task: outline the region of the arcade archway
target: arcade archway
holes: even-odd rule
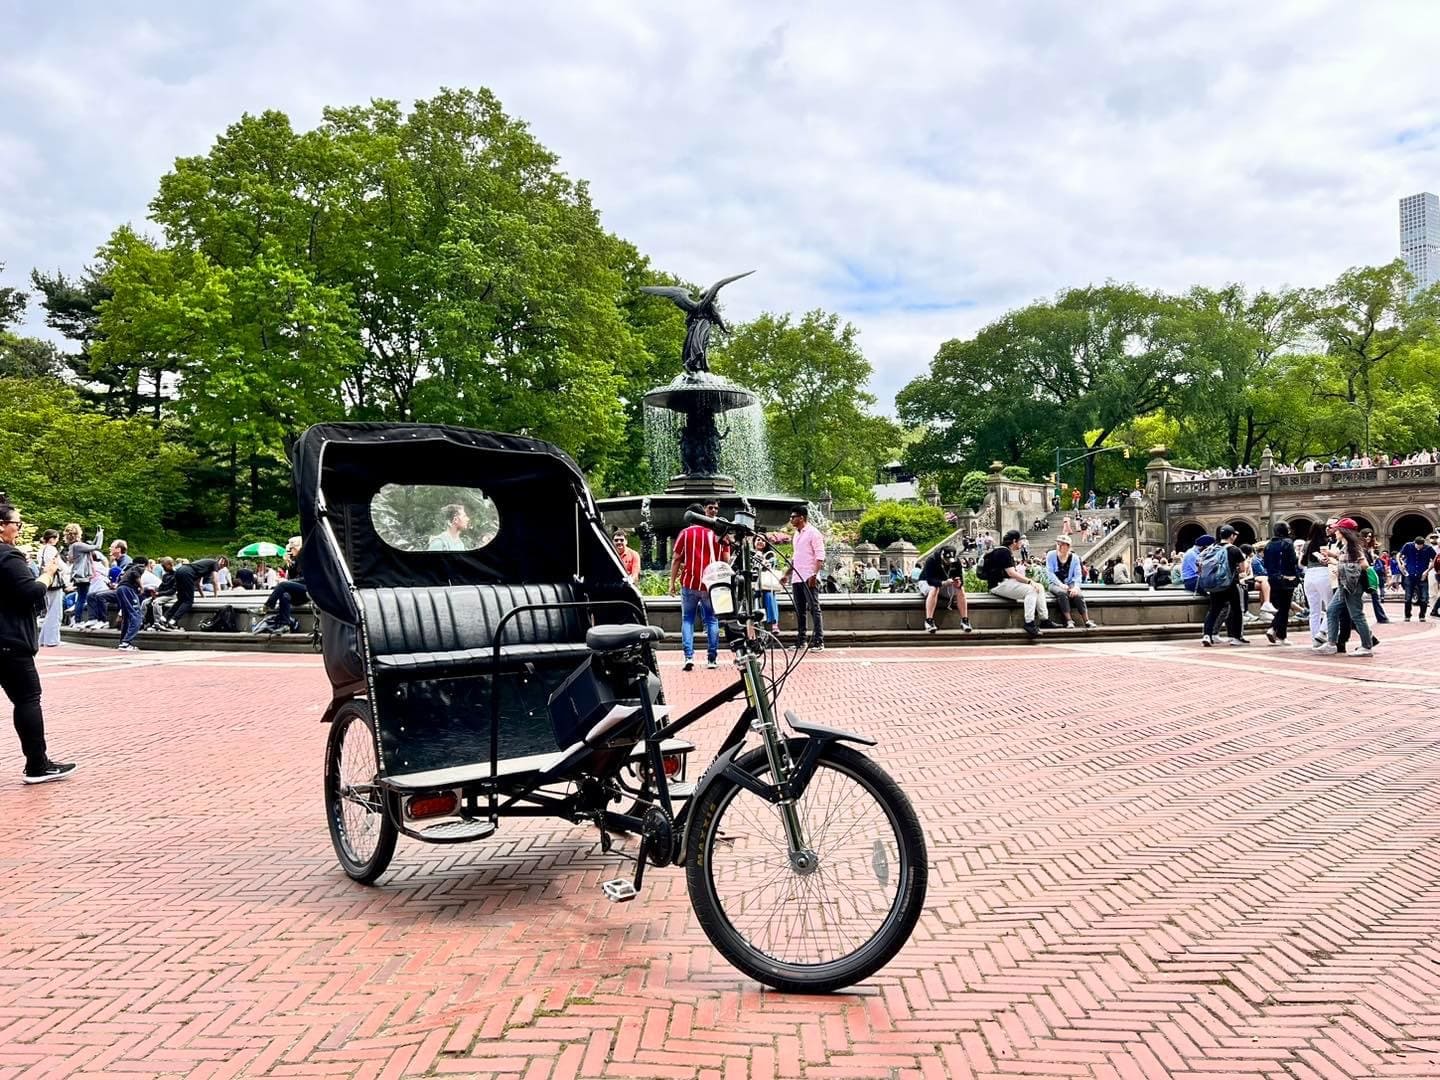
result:
[[[1196,540],[1206,532],[1204,525],[1198,522],[1188,522],[1178,528],[1175,538],[1175,550],[1186,551],[1193,546]]]
[[[1297,515],[1287,519],[1287,523],[1292,538],[1303,540],[1307,538],[1312,528],[1316,522],[1315,518],[1303,515]]]
[[[1233,520],[1227,523],[1234,527],[1237,534],[1236,543],[1253,545],[1256,541],[1257,535],[1255,527],[1247,520],[1242,518]]]
[[[1418,513],[1410,512],[1401,515],[1391,523],[1388,538],[1389,551],[1395,552],[1407,542],[1413,541],[1417,536],[1424,537],[1434,530],[1434,523],[1428,516]]]

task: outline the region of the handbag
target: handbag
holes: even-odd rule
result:
[[[759,584],[762,592],[777,592],[782,590],[782,585],[780,575],[773,570],[769,569],[762,569],[760,573]]]

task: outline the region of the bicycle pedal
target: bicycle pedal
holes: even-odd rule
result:
[[[602,891],[608,900],[615,903],[633,900],[637,896],[637,891],[632,881],[624,879],[613,879],[601,883]]]

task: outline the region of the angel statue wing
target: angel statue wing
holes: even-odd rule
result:
[[[712,304],[721,288],[728,284],[741,279],[754,273],[754,270],[724,278],[716,282],[704,291],[699,301],[699,306],[704,307]]]
[[[652,295],[668,298],[687,313],[695,311],[701,306],[686,288],[675,286],[641,286],[639,291]]]

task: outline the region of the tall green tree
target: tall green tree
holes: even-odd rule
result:
[[[127,369],[101,369],[94,361],[90,350],[97,334],[100,315],[99,304],[111,297],[111,290],[103,281],[104,267],[92,264],[72,278],[61,271],[49,273],[36,269],[32,271],[31,279],[39,293],[47,325],[73,344],[74,351],[62,355],[64,365],[77,381],[77,388],[83,397],[104,402],[109,413],[122,413],[128,408],[132,415],[141,406],[128,388],[141,382]]]
[[[848,323],[842,326],[838,316],[815,309],[796,321],[789,315],[765,314],[737,328],[729,341],[712,358],[715,370],[757,391],[764,403],[771,454],[780,487],[803,495],[819,494],[835,475],[873,477],[899,444],[899,431],[891,421],[870,411],[876,400],[866,389],[873,369],[859,347],[857,330]]]
[[[183,158],[163,180],[151,212],[176,247],[198,252],[219,272],[237,275],[227,286],[262,285],[267,274],[284,283],[287,295],[305,298],[327,333],[306,339],[286,335],[277,352],[271,323],[279,313],[258,301],[232,303],[233,324],[217,345],[214,363],[242,362],[237,379],[247,379],[259,350],[273,357],[331,340],[329,328],[349,327],[354,346],[339,375],[345,406],[353,415],[452,422],[519,431],[555,440],[597,473],[622,456],[624,370],[637,363],[637,345],[620,309],[634,250],[602,230],[585,184],[564,176],[552,155],[485,90],[447,90],[404,113],[395,101],[326,111],[320,127],[299,134],[280,112],[242,117],[204,157]],[[332,408],[319,398],[298,413]],[[289,374],[270,362],[272,378]]]
[[[1004,316],[967,341],[949,341],[940,347],[929,374],[908,384],[896,398],[902,422],[925,424],[928,434],[910,448],[909,462],[919,471],[979,469],[996,459],[1048,474],[1056,447],[1075,447],[1085,452],[1083,484],[1088,490],[1095,484],[1095,454],[1120,428],[1147,413],[1195,399],[1213,379],[1213,369],[1186,345],[1190,327],[1183,308],[1172,298],[1128,285],[1111,284],[1067,290],[1053,301],[1035,303]]]
[[[58,350],[49,342],[15,334],[8,329],[23,316],[28,303],[28,295],[23,291],[10,287],[0,287],[0,377],[26,377],[49,376],[57,373],[60,366]],[[4,264],[0,264],[0,272],[4,271]]]
[[[18,322],[23,315],[28,302],[28,297],[26,293],[13,287],[5,286],[0,288],[0,331],[4,331],[10,326]],[[0,273],[4,272],[5,264],[0,262]]]
[[[188,453],[167,439],[159,428],[148,420],[107,418],[90,412],[76,391],[56,379],[0,378],[0,476],[4,476],[7,493],[26,509],[29,519],[58,527],[71,519],[104,526],[111,535],[142,541],[158,538],[164,517],[184,503],[184,476],[191,462]]]
[[[1392,369],[1414,345],[1435,335],[1440,325],[1440,289],[1425,289],[1411,296],[1416,283],[1400,258],[1384,266],[1354,268],[1345,272],[1313,300],[1309,316],[1333,363],[1334,384],[1320,393],[1329,400],[1342,402],[1359,420],[1358,438],[1351,445],[1369,453],[1373,445],[1372,421],[1387,385],[1387,369]]]

